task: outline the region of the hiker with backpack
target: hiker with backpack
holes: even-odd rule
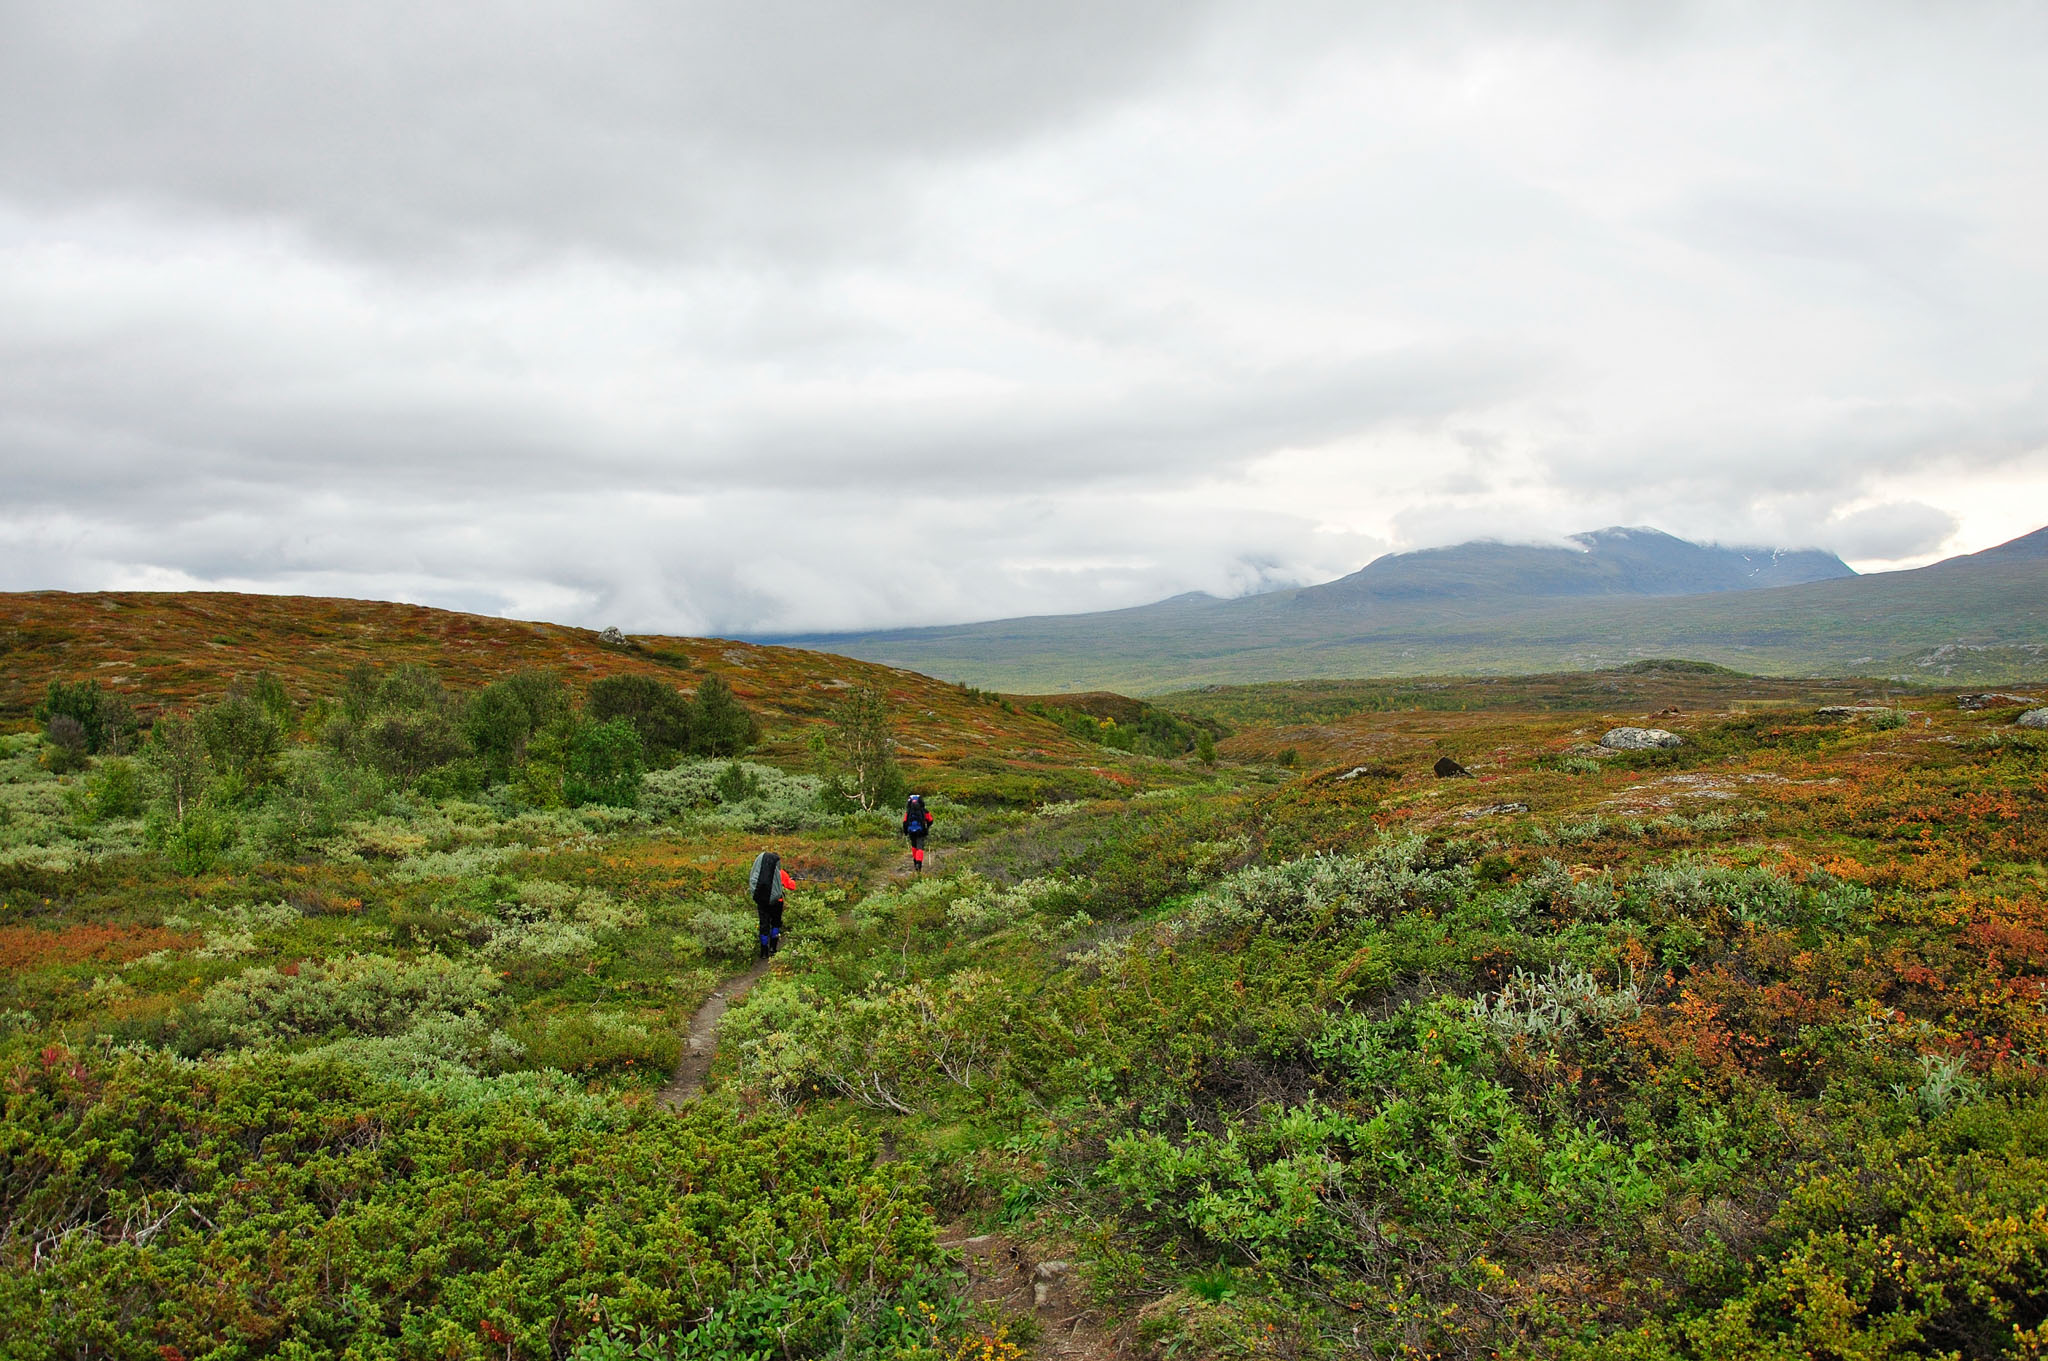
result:
[[[924,803],[922,795],[914,793],[909,795],[902,823],[902,831],[909,839],[916,873],[921,874],[925,859],[924,842],[935,819]]]
[[[796,884],[781,867],[779,854],[764,849],[754,860],[748,880],[749,892],[757,908],[760,956],[765,958],[779,950],[783,924],[785,892],[796,888]]]

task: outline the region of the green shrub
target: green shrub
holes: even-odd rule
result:
[[[569,746],[563,784],[564,797],[570,805],[597,804],[628,808],[638,806],[644,763],[641,739],[631,724],[621,719],[579,725]]]
[[[96,821],[139,817],[145,809],[147,801],[141,772],[133,760],[122,757],[111,757],[104,760],[86,786],[86,796],[92,818]]]
[[[231,689],[226,697],[201,712],[196,725],[205,744],[213,771],[230,781],[238,792],[257,790],[268,778],[275,760],[284,745],[284,731],[273,711],[259,698],[245,689]]]
[[[916,1301],[949,1298],[923,1185],[909,1164],[878,1168],[873,1141],[834,1123],[736,1119],[728,1110],[671,1111],[581,1098],[529,1077],[429,1090],[377,1080],[352,1063],[273,1058],[200,1066],[143,1056],[84,1061],[53,1047],[15,1073],[0,1100],[0,1131],[11,1165],[0,1250],[0,1331],[11,1359],[47,1361],[89,1353],[116,1361],[161,1361],[168,1356],[548,1357],[617,1334],[680,1354],[734,1356],[908,1355]]]
[[[581,1008],[510,1026],[507,1033],[522,1046],[528,1066],[551,1068],[586,1076],[637,1074],[656,1081],[666,1078],[679,1058],[682,1040],[679,1031],[669,1027],[657,1033],[643,1023],[613,1012]]]
[[[487,780],[504,781],[526,759],[528,745],[535,733],[569,714],[568,694],[558,677],[546,672],[526,671],[482,687],[464,706],[461,722],[463,733],[485,768]]]
[[[439,708],[389,710],[370,719],[360,734],[359,749],[367,764],[394,781],[400,789],[410,789],[422,776],[466,754],[468,747],[451,714]]]
[[[706,904],[690,913],[686,923],[689,932],[701,946],[703,953],[713,958],[733,960],[749,957],[758,947],[758,918],[750,911],[741,911]]]
[[[412,963],[378,955],[354,955],[321,963],[307,962],[289,973],[261,965],[212,986],[193,1010],[193,1027],[199,1047],[288,1043],[309,1038],[401,1034],[424,1022],[469,1016],[486,1017],[497,1007],[500,980],[489,970],[432,954]]]
[[[375,769],[408,792],[425,775],[473,753],[459,710],[434,671],[408,662],[380,678],[373,668],[360,664],[348,673],[341,698],[341,713],[323,735],[330,747],[353,763]]]
[[[1467,866],[1432,867],[1426,862],[1423,838],[1387,838],[1366,855],[1310,857],[1275,866],[1253,866],[1233,872],[1196,900],[1180,920],[1185,931],[1200,936],[1262,921],[1288,932],[1336,929],[1363,918],[1381,919],[1406,911],[1447,909],[1471,893],[1476,880]]]
[[[276,856],[295,856],[338,834],[346,821],[365,812],[383,791],[372,773],[348,766],[317,750],[299,748],[286,752],[268,789],[255,830],[264,847]]]
[[[237,827],[232,815],[219,808],[202,803],[189,806],[183,817],[175,817],[160,809],[151,816],[148,839],[166,858],[174,870],[184,875],[199,875],[214,869],[237,841]]]
[[[67,684],[54,679],[50,681],[43,700],[33,710],[33,718],[48,731],[60,718],[76,724],[76,735],[84,754],[122,754],[130,750],[139,724],[125,697],[103,689],[95,678]]]
[[[731,804],[759,798],[762,791],[762,782],[759,776],[750,772],[737,761],[727,763],[712,785],[720,804]]]
[[[792,831],[836,824],[843,812],[827,810],[822,794],[823,782],[814,776],[789,774],[773,767],[751,762],[692,761],[646,775],[642,782],[642,806],[653,817],[666,821],[685,819],[747,831]]]
[[[1712,1361],[1724,1357],[2024,1357],[2038,1355],[2043,1335],[2041,1302],[2048,1287],[2048,1104],[2037,1097],[2008,1106],[1986,1103],[1895,1138],[1865,1137],[1843,1152],[1846,1166],[1817,1167],[1783,1196],[1755,1248],[1714,1281],[1723,1288],[1694,1291],[1677,1307],[1654,1310],[1636,1327],[1566,1347],[1562,1354],[1576,1361]]]
[[[622,674],[603,678],[592,684],[584,702],[584,718],[594,723],[622,720],[638,734],[647,762],[663,766],[696,746],[697,707],[670,684],[643,674]]]

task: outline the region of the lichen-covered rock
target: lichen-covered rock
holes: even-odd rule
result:
[[[1621,727],[1608,731],[1600,740],[1600,745],[1613,750],[1639,750],[1676,748],[1683,744],[1683,739],[1676,734],[1660,729],[1650,729],[1634,727]]]
[[[2021,714],[2016,722],[2021,726],[2031,728],[2048,728],[2048,706],[2029,710]]]

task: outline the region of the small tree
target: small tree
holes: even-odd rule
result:
[[[83,741],[79,754],[120,754],[130,749],[138,724],[132,709],[121,695],[102,689],[96,678],[68,684],[54,679],[49,683],[44,700],[33,709],[33,717],[47,728],[60,717],[76,721]]]
[[[565,683],[557,673],[540,668],[525,668],[496,683],[505,687],[522,703],[531,717],[535,731],[569,715],[572,709],[571,696]]]
[[[176,717],[162,717],[155,722],[143,751],[144,760],[157,778],[165,801],[174,820],[181,822],[200,803],[210,776],[210,758],[205,741],[193,723]]]
[[[628,674],[604,677],[592,685],[583,704],[585,717],[597,723],[619,720],[627,722],[639,736],[647,759],[656,764],[667,764],[694,745],[696,707],[670,684],[648,675]]]
[[[438,710],[445,711],[450,707],[450,699],[440,677],[427,667],[414,663],[401,663],[378,684],[376,695],[377,707],[384,710],[407,712]]]
[[[295,727],[294,706],[281,680],[269,671],[261,671],[244,686],[248,695],[268,713],[283,733],[290,733]]]
[[[245,791],[257,788],[268,778],[270,768],[283,744],[283,731],[268,707],[246,688],[235,687],[219,702],[201,713],[198,725],[214,768]]]
[[[461,728],[471,747],[483,762],[485,778],[492,781],[506,780],[527,760],[529,746],[535,734],[571,713],[568,692],[558,676],[542,670],[525,670],[489,684],[471,696],[462,711]]]
[[[375,769],[409,789],[424,774],[469,755],[471,747],[455,703],[434,671],[408,662],[381,677],[365,663],[350,669],[340,700],[341,715],[329,727],[325,737],[330,746],[355,764]]]
[[[514,692],[504,682],[496,682],[473,694],[464,709],[461,727],[472,748],[484,763],[487,775],[494,780],[503,780],[523,758],[534,727],[530,713]]]
[[[346,674],[340,699],[342,719],[345,723],[360,725],[366,722],[376,706],[380,680],[375,668],[366,662],[357,662]]]
[[[867,811],[891,805],[904,794],[905,782],[894,756],[895,744],[890,728],[888,703],[882,692],[863,684],[851,690],[832,716],[832,734],[826,738],[827,753],[837,767],[835,782],[848,798]]]
[[[691,749],[698,754],[714,756],[740,756],[759,740],[760,730],[757,718],[738,698],[723,679],[714,675],[706,678],[699,686],[694,697],[692,722],[693,736]]]
[[[415,710],[389,710],[375,718],[363,732],[363,750],[370,765],[398,782],[402,789],[409,789],[424,773],[463,757],[469,748],[454,720],[445,709],[431,708]]]

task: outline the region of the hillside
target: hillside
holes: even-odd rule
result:
[[[858,635],[813,636],[789,641],[1007,690],[1105,689],[1148,695],[1188,686],[1313,677],[1505,674],[1591,669],[1657,656],[1694,656],[1750,672],[1791,675],[1869,675],[1961,683],[2017,682],[2048,675],[2048,570],[2041,531],[1994,549],[1915,570],[1856,577],[1832,572],[1824,555],[1778,555],[1784,571],[1808,578],[1782,585],[1764,556],[1704,549],[1635,532],[1601,531],[1588,553],[1482,544],[1385,558],[1338,582],[1232,600],[1188,596],[1127,610]],[[1730,590],[1736,577],[1756,585]]]
[[[648,673],[689,692],[707,675],[719,675],[765,723],[764,754],[802,759],[803,732],[821,723],[850,686],[866,683],[884,692],[899,713],[901,756],[911,769],[983,770],[990,761],[1064,776],[1114,753],[1074,739],[1052,722],[922,675],[829,654],[715,639],[634,636],[613,643],[594,631],[377,601],[225,593],[0,593],[0,727],[22,728],[50,681],[92,678],[127,697],[145,718],[219,695],[234,677],[268,670],[302,701],[337,694],[347,669],[363,661],[383,668],[408,661],[429,665],[453,688],[466,691],[525,667],[557,672],[578,692],[605,675]]]

